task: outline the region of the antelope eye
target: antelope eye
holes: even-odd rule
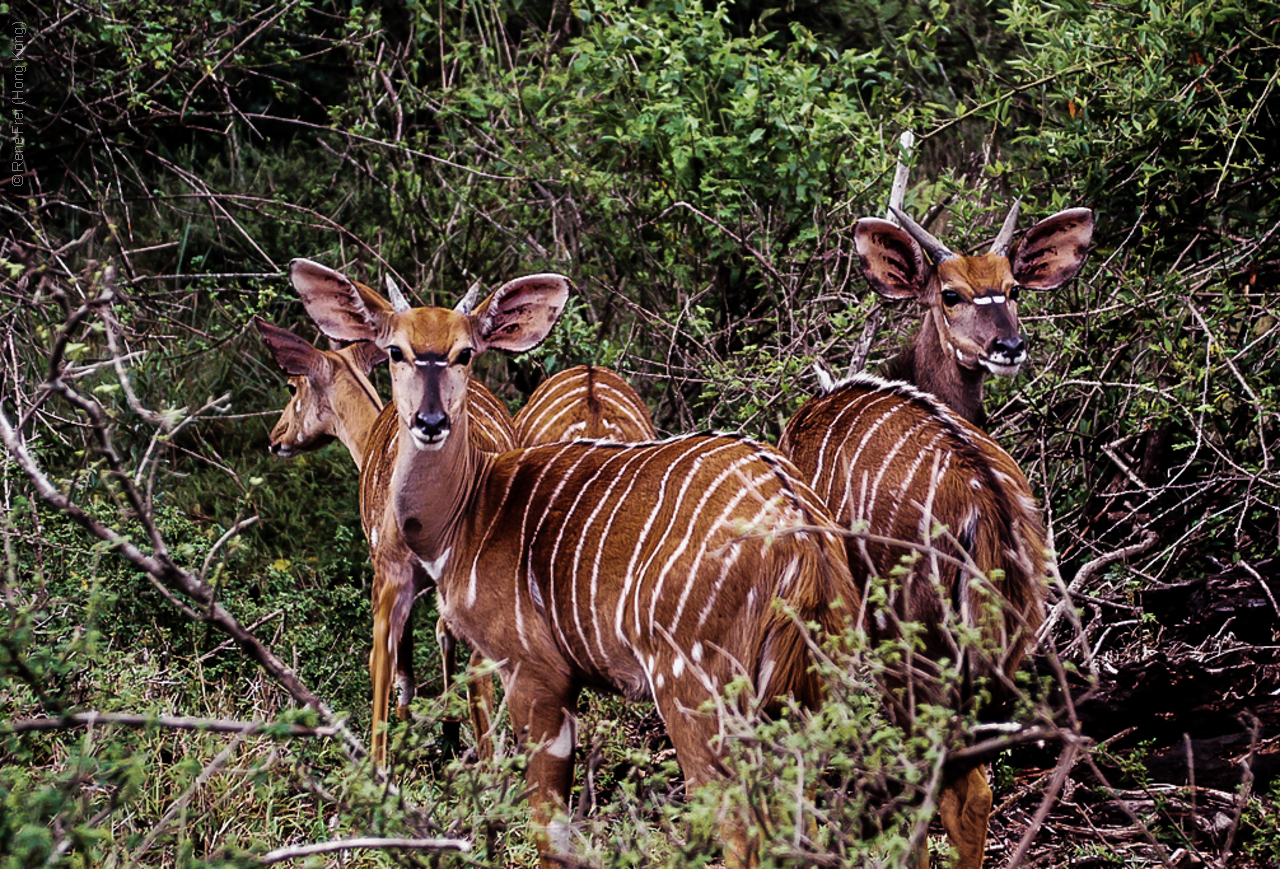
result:
[[[297,391],[296,385],[292,381],[286,382],[286,387],[288,391],[291,395],[295,395]]]
[[[473,348],[465,348],[457,354],[454,360],[454,364],[465,366],[469,364],[473,356]]]
[[[398,346],[392,345],[387,349],[387,353],[390,360],[394,362],[403,362],[405,358],[403,351]]]
[[[941,293],[941,297],[944,304],[948,307],[950,307],[960,303],[961,299],[960,294],[953,290],[943,290]]]
[[[1021,293],[1021,287],[1016,285],[1008,292],[1008,298],[1012,301],[1017,301]]]

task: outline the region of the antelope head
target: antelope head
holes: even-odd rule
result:
[[[277,364],[289,377],[287,383],[290,399],[270,435],[270,452],[282,458],[320,448],[342,434],[343,420],[334,403],[344,398],[339,394],[343,389],[358,390],[357,400],[368,405],[373,416],[381,406],[381,402],[367,376],[374,366],[387,358],[385,353],[366,341],[336,351],[323,351],[291,332],[255,317],[255,326],[270,349]]]
[[[557,274],[541,274],[511,280],[477,305],[467,298],[458,309],[412,307],[393,283],[387,284],[391,300],[333,270],[305,259],[295,259],[290,265],[290,277],[312,318],[329,337],[344,341],[368,341],[387,354],[390,364],[393,396],[397,412],[414,448],[426,452],[442,450],[456,427],[465,426],[469,368],[474,356],[490,348],[519,354],[534,348],[546,337],[566,303],[572,282]]]
[[[1016,201],[988,253],[974,257],[956,254],[899,209],[892,210],[903,226],[870,217],[856,222],[855,243],[864,276],[872,288],[888,299],[914,299],[925,308],[923,331],[934,330],[944,359],[920,359],[917,351],[916,365],[942,366],[952,363],[978,374],[1015,375],[1027,355],[1017,313],[1017,304],[1021,289],[1054,290],[1073,278],[1082,267],[1094,226],[1093,212],[1086,208],[1069,209],[1050,216],[1029,229],[1016,245],[1011,245],[1020,205]]]

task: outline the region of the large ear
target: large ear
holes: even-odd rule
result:
[[[471,317],[476,338],[483,345],[476,350],[491,348],[519,354],[531,350],[543,341],[557,321],[567,302],[572,286],[571,280],[561,275],[549,273],[518,278],[503,285],[477,307]]]
[[[273,325],[258,317],[254,317],[254,324],[270,349],[278,366],[291,376],[309,376],[320,366],[329,365],[321,352],[306,340],[285,329]]]
[[[290,280],[302,299],[307,312],[325,334],[339,341],[368,341],[376,338],[392,314],[392,306],[387,300],[368,287],[352,281],[340,273],[312,261],[299,258],[290,263]]]
[[[353,344],[343,350],[358,366],[363,374],[368,375],[376,365],[387,360],[388,356],[386,351],[380,348],[370,340]]]
[[[920,246],[903,229],[888,221],[875,218],[864,218],[857,221],[854,233],[855,246],[864,276],[873,290],[891,300],[917,298],[927,284],[926,266]]]
[[[1074,278],[1083,265],[1092,236],[1094,225],[1093,212],[1087,208],[1074,208],[1059,212],[1039,222],[1027,231],[1010,257],[1014,277],[1019,285],[1036,290],[1053,290]]]

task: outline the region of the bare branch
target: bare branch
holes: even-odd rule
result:
[[[146,553],[128,538],[88,514],[69,498],[48,478],[28,451],[0,405],[0,435],[8,452],[42,498],[53,507],[63,513],[147,575],[158,585],[194,600],[198,606],[198,614],[189,610],[188,614],[210,623],[235,639],[248,654],[298,701],[315,709],[324,721],[338,728],[349,754],[357,760],[367,755],[364,746],[343,724],[338,723],[326,704],[281,660],[238,622],[216,599],[212,591],[196,577],[174,564],[164,553]]]
[[[438,838],[430,839],[385,838],[361,837],[280,848],[269,852],[260,858],[264,866],[315,855],[350,850],[397,850],[471,852],[471,844],[468,840]]]
[[[151,715],[89,711],[42,718],[0,721],[0,733],[13,734],[62,731],[81,727],[110,726],[132,728],[156,727],[173,730],[251,735],[269,735],[275,737],[302,738],[328,738],[342,734],[345,726],[341,723],[311,727],[305,725],[165,715]]]

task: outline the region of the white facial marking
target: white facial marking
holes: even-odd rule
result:
[[[300,414],[302,411],[302,405],[299,399],[295,404],[295,412]]]
[[[411,440],[416,448],[421,451],[437,451],[442,449],[447,439],[447,431],[437,439],[433,440],[429,440],[420,434],[415,430],[411,429],[410,434]]]
[[[973,299],[973,304],[984,306],[996,304],[1005,304],[1007,300],[1006,296],[1002,294],[994,294],[986,296],[978,296]]]
[[[546,753],[557,758],[569,758],[576,745],[576,716],[567,714],[557,737],[546,747]]]
[[[1003,356],[996,358],[980,358],[979,362],[986,371],[996,376],[1013,376],[1018,373],[1022,361],[1025,357],[1025,352],[1015,361],[1007,362],[1007,357]]]
[[[449,364],[447,360],[415,360],[415,367],[430,367],[445,368]]]
[[[295,436],[295,441],[298,443],[302,443],[304,440],[304,433],[300,432]]]

